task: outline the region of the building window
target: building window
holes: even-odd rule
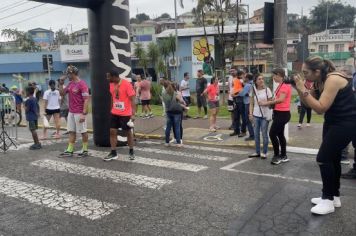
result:
[[[328,53],[328,45],[319,45],[319,50],[317,50],[321,53]]]
[[[344,52],[344,44],[335,44],[335,52]]]

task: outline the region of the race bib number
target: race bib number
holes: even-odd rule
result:
[[[115,102],[114,104],[114,108],[118,110],[122,110],[121,111],[125,110],[125,107],[124,102]]]
[[[215,100],[218,101],[219,101],[219,96],[215,96]]]

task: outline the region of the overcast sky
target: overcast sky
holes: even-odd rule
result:
[[[69,31],[67,32],[75,31],[87,27],[87,21],[86,10],[60,6],[49,4],[41,5],[41,3],[22,0],[1,0],[0,11],[0,29],[9,28],[16,28],[20,30],[26,31],[30,29],[39,27],[53,30],[64,29]],[[130,7],[131,17],[135,16],[138,13],[144,13],[154,17],[161,15],[163,13],[168,13],[172,16],[174,16],[174,0],[130,0]],[[320,1],[318,0],[288,0],[288,12],[301,14],[303,6],[303,10],[304,14],[308,14],[311,9]],[[242,3],[249,4],[251,15],[254,10],[263,7],[265,0],[242,0]],[[197,0],[183,0],[185,6],[184,10],[178,6],[178,14],[180,14],[190,10],[195,6],[196,6]],[[343,0],[341,1],[356,7],[356,0]],[[18,12],[25,11],[22,13]]]

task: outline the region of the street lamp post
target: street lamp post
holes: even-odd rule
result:
[[[251,62],[250,55],[250,24],[249,9],[249,4],[240,4],[240,6],[246,6],[247,8],[247,16],[248,20],[247,18],[248,30],[248,44],[247,48],[248,46],[247,52],[248,68],[249,73],[250,71],[250,60]]]

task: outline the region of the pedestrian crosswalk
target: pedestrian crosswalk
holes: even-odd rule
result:
[[[86,196],[75,196],[71,194],[53,189],[20,181],[14,180],[4,177],[0,177],[0,193],[4,194],[9,197],[27,201],[34,204],[50,208],[57,210],[64,211],[68,214],[73,215],[78,215],[93,220],[99,219],[107,215],[120,208],[118,205],[97,200],[85,197]]]
[[[193,164],[191,164],[180,162],[162,160],[158,159],[148,158],[137,156],[136,157],[134,161],[130,160],[123,156],[119,156],[118,160],[120,161],[134,163],[146,165],[159,167],[188,171],[193,172],[197,172],[208,169],[208,167],[203,165]],[[107,152],[98,151],[94,150],[89,150],[90,156],[101,158],[104,158],[107,154]]]
[[[149,188],[154,189],[161,189],[164,185],[173,183],[173,181],[159,178],[154,178],[142,175],[137,175],[124,172],[115,171],[104,169],[100,169],[92,167],[88,167],[83,165],[73,164],[61,161],[47,160],[42,160],[36,161],[31,163],[32,165],[47,169],[85,176],[107,180],[117,183],[126,183],[131,185]]]
[[[91,149],[88,158],[94,157],[89,164],[84,158],[80,163],[73,162],[74,158],[64,159],[58,159],[53,152],[46,152],[45,158],[29,162],[29,165],[33,168],[40,174],[42,170],[50,171],[54,176],[58,173],[66,174],[110,182],[115,185],[124,185],[153,190],[158,191],[167,186],[173,185],[176,181],[170,170],[176,170],[193,176],[210,168],[208,163],[219,163],[231,160],[233,156],[227,156],[221,155],[223,149],[199,149],[186,146],[182,149],[168,148],[162,146],[158,147],[153,144],[146,143],[150,145],[143,145],[135,147],[136,152],[136,156],[135,160],[130,160],[126,155],[119,155],[118,162],[129,163],[129,167],[123,171],[114,170],[115,166],[101,161],[109,152]],[[117,211],[119,212],[123,206],[113,203],[77,195],[67,192],[54,189],[5,177],[0,177],[0,195],[3,195],[43,207],[54,209],[71,215],[80,216],[90,220],[99,220]],[[165,172],[170,175],[157,176],[151,177],[151,173],[155,173],[152,168],[161,168],[158,173]],[[152,170],[142,173],[130,173],[137,172],[134,166],[143,167],[137,169],[152,169]],[[51,145],[55,143],[63,143],[63,140],[53,141],[45,141],[43,144]],[[21,144],[17,150],[21,151],[32,144]],[[92,167],[94,161],[100,167]],[[208,154],[200,152],[208,150]]]

